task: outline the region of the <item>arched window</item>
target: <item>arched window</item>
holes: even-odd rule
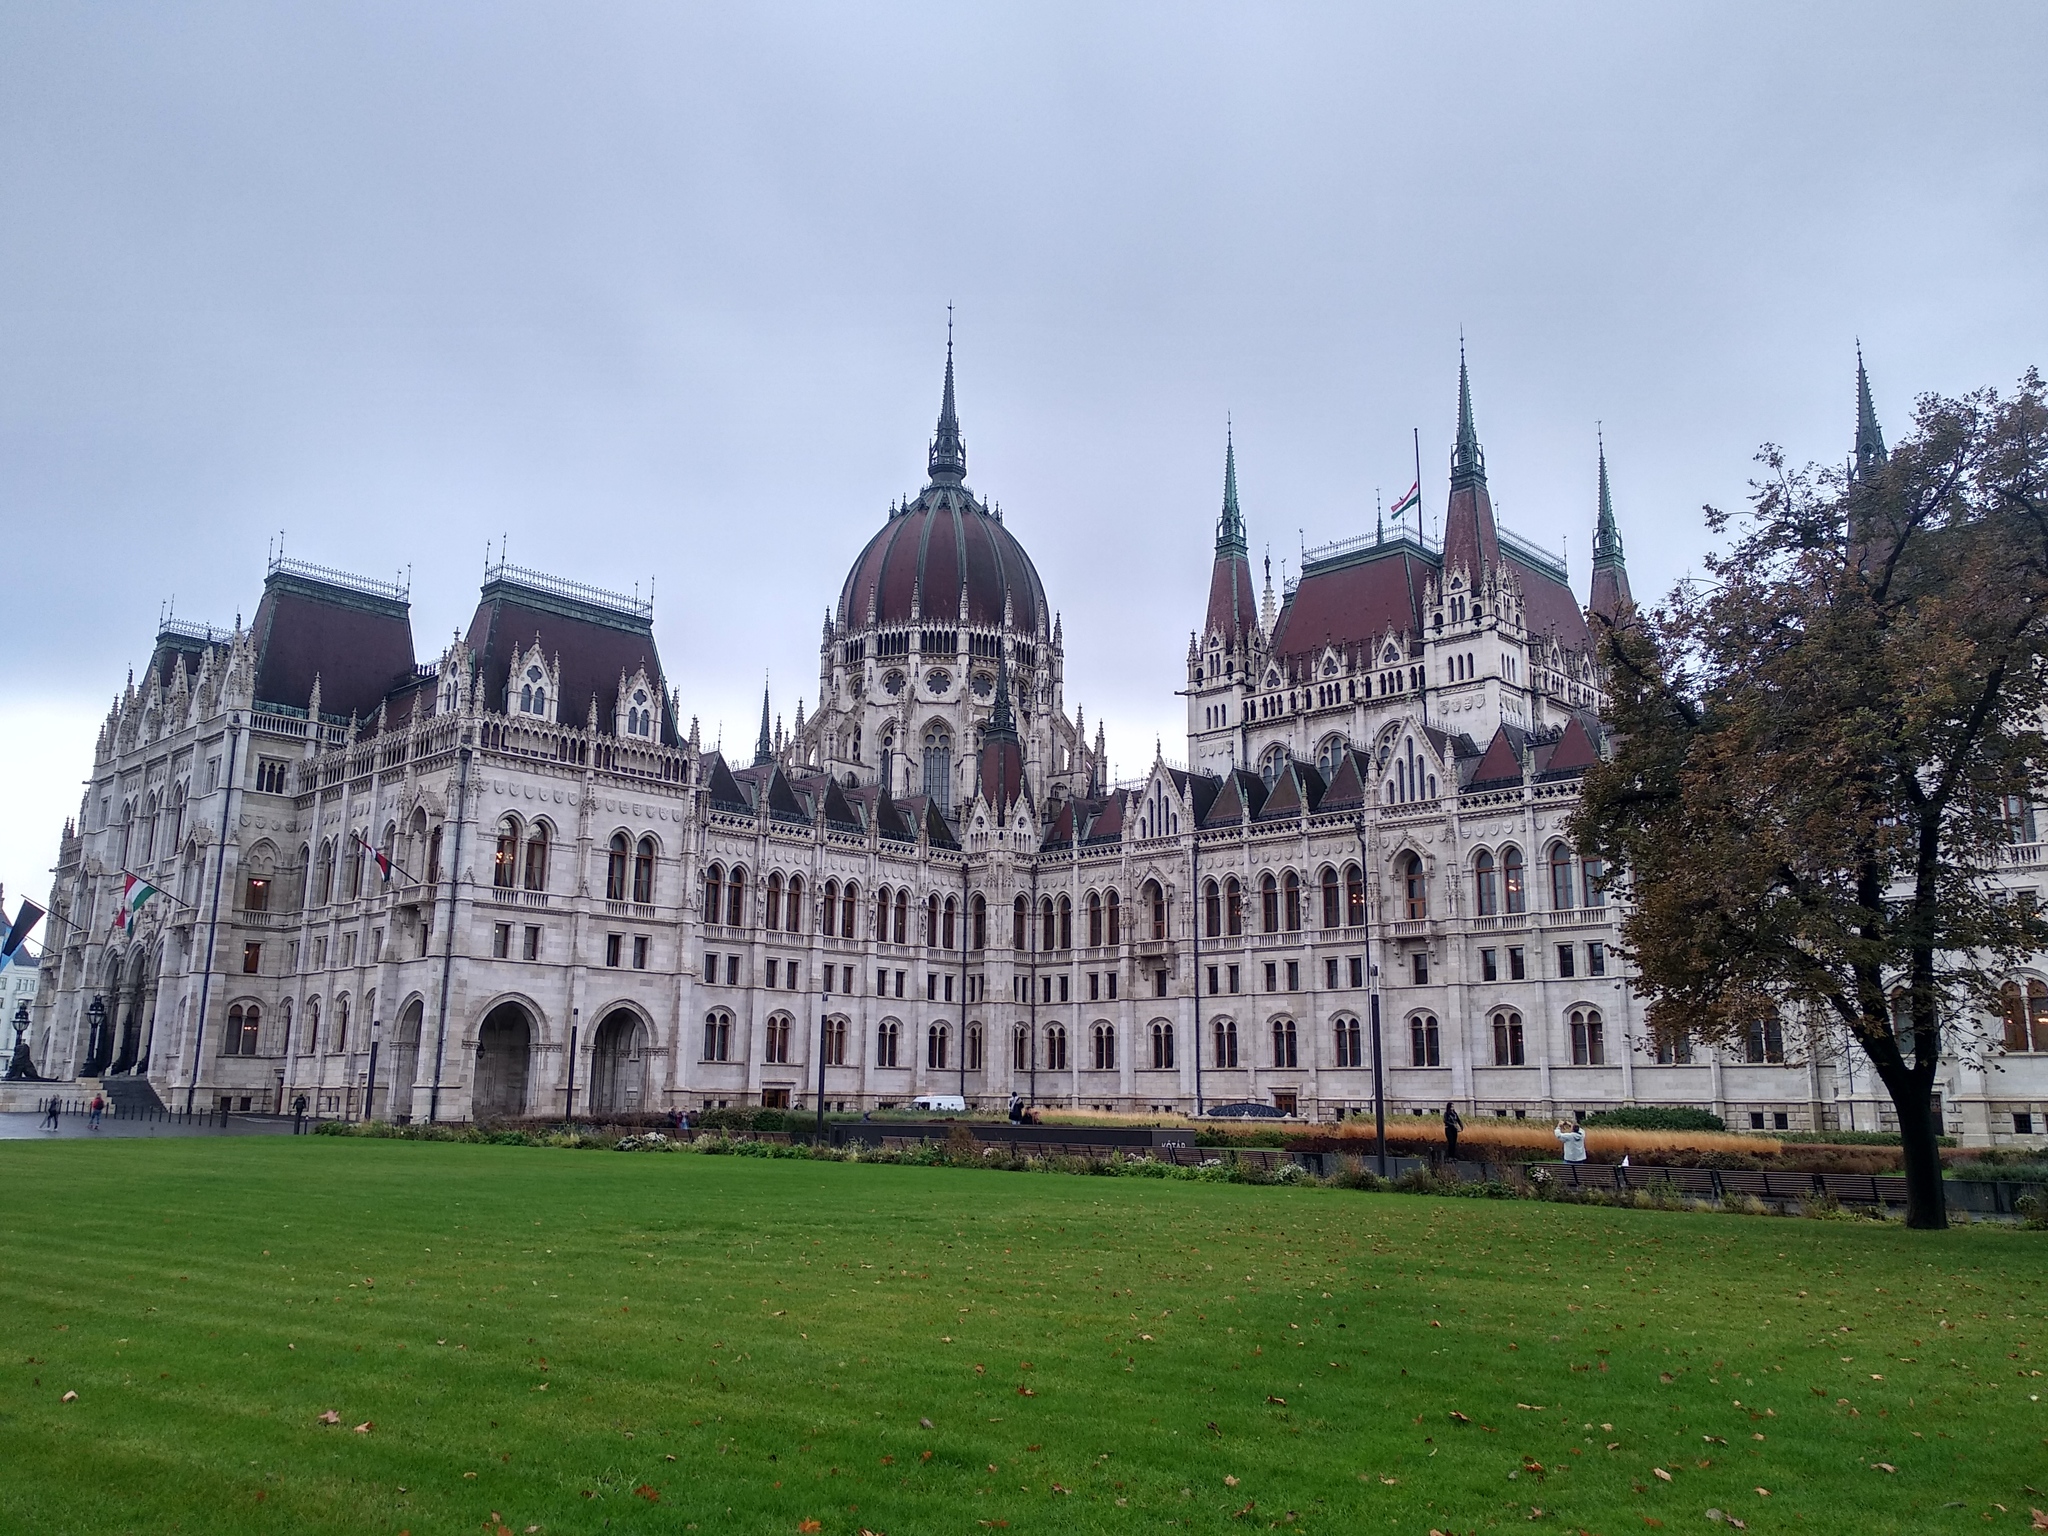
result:
[[[1441,1044],[1439,1023],[1431,1014],[1418,1014],[1411,1019],[1411,1064],[1418,1067],[1435,1067],[1441,1065]]]
[[[288,1056],[292,1053],[292,1040],[291,1035],[293,1015],[292,1002],[288,998],[280,1005],[280,1036],[278,1044],[278,1054]]]
[[[260,1008],[254,1004],[245,1005],[237,1004],[229,1009],[223,1055],[252,1057],[258,1054],[258,1042],[260,1030]]]
[[[634,901],[643,905],[652,905],[654,898],[657,847],[652,836],[643,836],[637,846],[634,865],[632,895]]]
[[[1274,745],[1261,757],[1259,771],[1261,778],[1269,788],[1275,784],[1287,761],[1288,753],[1283,745]]]
[[[982,894],[977,892],[972,898],[971,911],[971,946],[974,951],[984,951],[988,946],[988,918],[986,897]]]
[[[1337,929],[1341,923],[1342,898],[1339,877],[1336,869],[1327,867],[1322,872],[1320,881],[1322,905],[1321,926],[1325,929]]]
[[[1068,1065],[1067,1050],[1067,1035],[1063,1025],[1055,1023],[1046,1028],[1046,1041],[1045,1066],[1047,1071],[1065,1071]]]
[[[1296,1025],[1293,1019],[1274,1019],[1272,1026],[1274,1052],[1273,1066],[1283,1068],[1292,1068],[1298,1066]]]
[[[1290,869],[1283,875],[1283,920],[1287,931],[1296,932],[1301,930],[1303,922],[1300,880],[1296,872]]]
[[[1170,1070],[1175,1067],[1174,1044],[1174,1026],[1166,1021],[1154,1021],[1150,1027],[1151,1053],[1151,1065],[1154,1070]]]
[[[745,926],[746,918],[745,886],[746,882],[745,870],[736,866],[729,873],[726,884],[727,924],[736,928]]]
[[[1746,1060],[1751,1064],[1776,1064],[1784,1061],[1784,1048],[1782,1022],[1778,1017],[1773,1016],[1766,1020],[1753,1022],[1748,1026],[1746,1042]]]
[[[1601,1015],[1596,1008],[1574,1009],[1569,1018],[1573,1065],[1598,1066],[1605,1063],[1604,1040],[1604,1028]]]
[[[968,1027],[966,1035],[966,1070],[973,1072],[981,1072],[983,1065],[983,1033],[980,1024],[973,1024]]]
[[[607,858],[606,895],[608,900],[625,901],[628,887],[629,851],[629,840],[626,834],[622,831],[614,834],[610,840]]]
[[[531,891],[546,891],[548,881],[548,830],[544,824],[536,823],[526,843],[524,875],[524,888]]]
[[[1420,920],[1428,917],[1428,893],[1426,876],[1420,856],[1411,852],[1403,857],[1399,866],[1402,884],[1406,916],[1408,920]]]
[[[319,1049],[320,1001],[316,998],[307,1000],[305,1008],[305,1035],[302,1052],[308,1055],[318,1054]]]
[[[363,856],[364,835],[358,830],[351,833],[347,846],[348,851],[345,868],[346,882],[346,899],[358,899],[363,893]],[[515,866],[516,862],[516,847],[515,843]]]
[[[1116,1069],[1116,1042],[1114,1026],[1106,1022],[1098,1022],[1092,1027],[1091,1036],[1093,1069],[1099,1071],[1112,1071]]]
[[[936,724],[926,730],[924,741],[924,791],[943,815],[950,815],[952,747],[950,735],[944,726]]]
[[[1214,1044],[1214,1065],[1218,1068],[1234,1068],[1238,1066],[1238,1036],[1235,1021],[1228,1019],[1216,1019],[1213,1024]]]
[[[721,921],[723,902],[723,874],[720,865],[712,864],[706,869],[705,876],[704,922],[715,925]]]
[[[848,1019],[843,1015],[834,1015],[827,1019],[824,1029],[823,1046],[825,1064],[831,1066],[846,1066],[847,1059]]]
[[[1012,949],[1023,950],[1027,947],[1027,928],[1029,919],[1027,898],[1020,894],[1013,901],[1013,916]]]
[[[1498,874],[1493,853],[1482,849],[1474,860],[1476,911],[1479,916],[1497,915],[1499,911],[1499,893]]]
[[[1518,1012],[1500,1009],[1492,1015],[1493,1061],[1496,1066],[1525,1066],[1524,1032],[1522,1020]]]
[[[1233,876],[1226,879],[1225,886],[1226,928],[1229,936],[1242,936],[1244,919],[1244,902],[1242,888],[1237,878]]]
[[[877,1035],[876,1067],[895,1068],[898,1064],[899,1027],[895,1019],[885,1019],[879,1025]]]
[[[958,907],[956,897],[948,896],[944,903],[941,924],[941,947],[950,951],[956,947],[956,927],[958,915]]]
[[[1262,931],[1269,933],[1280,931],[1280,903],[1278,882],[1273,874],[1267,873],[1261,879],[1260,886]]]
[[[1030,1070],[1030,1049],[1031,1037],[1029,1025],[1019,1023],[1015,1028],[1013,1035],[1013,1071],[1025,1072]]]
[[[790,1058],[791,1019],[787,1016],[778,1014],[768,1019],[764,1033],[764,1048],[763,1061],[772,1064],[789,1064]]]
[[[1150,938],[1156,942],[1167,938],[1167,920],[1165,892],[1161,884],[1155,880],[1148,881],[1143,889],[1143,896],[1150,920]]]
[[[1089,948],[1100,948],[1104,941],[1103,905],[1099,893],[1091,891],[1086,898],[1087,940]]]
[[[1363,1034],[1358,1018],[1342,1015],[1334,1021],[1335,1065],[1341,1068],[1355,1068],[1364,1066]]]
[[[1570,849],[1562,843],[1554,843],[1550,849],[1549,862],[1552,906],[1554,910],[1565,911],[1575,909],[1574,862]]]
[[[1603,860],[1589,857],[1582,861],[1581,884],[1585,906],[1591,908],[1604,907],[1607,903],[1607,893],[1604,885],[1605,869]]]
[[[348,1048],[348,1033],[350,1018],[350,1002],[348,996],[344,995],[336,999],[334,1007],[334,1039],[332,1049],[337,1053],[345,1053]]]
[[[518,852],[520,839],[518,821],[509,815],[500,822],[497,833],[493,874],[493,886],[499,889],[513,889],[517,883]]]
[[[894,915],[894,942],[900,945],[909,943],[908,895],[907,890],[900,888],[895,892]]]
[[[1116,890],[1112,889],[1106,893],[1105,903],[1106,923],[1106,942],[1111,946],[1117,946],[1121,943],[1120,896]]]
[[[1501,862],[1502,885],[1504,910],[1511,915],[1527,912],[1527,896],[1523,855],[1519,848],[1511,845],[1502,851]]]
[[[1362,927],[1366,920],[1366,900],[1362,869],[1359,865],[1347,863],[1344,869],[1345,899],[1345,927]]]
[[[837,880],[828,880],[824,888],[823,899],[821,907],[821,931],[823,936],[831,937],[836,935],[839,898],[839,888]]]
[[[779,872],[772,872],[765,883],[765,929],[775,931],[781,928],[783,889],[783,881]]]
[[[875,939],[877,943],[889,943],[892,896],[889,887],[878,888],[876,899]]]
[[[1206,927],[1208,936],[1213,938],[1221,936],[1222,926],[1222,907],[1218,884],[1213,879],[1205,882],[1204,893]]]
[[[1326,784],[1333,781],[1340,765],[1347,745],[1343,737],[1334,734],[1324,740],[1317,752],[1317,766]]]
[[[842,934],[845,938],[852,939],[857,937],[857,914],[858,888],[855,882],[849,881],[844,888],[841,900],[841,926]]]
[[[949,1062],[949,1028],[945,1023],[930,1025],[927,1034],[927,1068],[934,1071],[947,1069]]]
[[[323,841],[320,850],[316,882],[317,904],[324,906],[332,900],[334,883],[334,842],[330,839]]]
[[[1058,949],[1069,950],[1073,947],[1073,908],[1071,899],[1063,894],[1058,900]]]
[[[710,1062],[722,1062],[730,1059],[732,1039],[732,1015],[724,1009],[715,1009],[707,1014],[704,1028],[703,1059]]]
[[[935,893],[927,897],[927,911],[924,924],[924,942],[928,945],[938,945],[940,930],[939,919],[940,897]]]

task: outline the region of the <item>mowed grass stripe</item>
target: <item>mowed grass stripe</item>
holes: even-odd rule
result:
[[[1899,1227],[979,1171],[307,1138],[140,1143],[13,1143],[0,1152],[0,1316],[7,1317],[0,1526],[33,1531],[477,1531],[677,1531],[1016,1531],[1460,1529],[1542,1520],[1597,1531],[1700,1525],[1711,1506],[1767,1531],[2026,1526],[2027,1487],[2048,1488],[2040,1357],[2042,1238],[2003,1229],[1912,1235]]]

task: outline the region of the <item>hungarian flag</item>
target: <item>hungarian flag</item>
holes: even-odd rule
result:
[[[159,888],[132,874],[125,874],[122,903],[115,917],[114,927],[118,930],[126,928],[132,915],[138,914],[143,906],[152,898],[162,893]]]
[[[364,849],[368,851],[380,871],[383,882],[389,884],[393,865],[389,854],[371,845],[365,837],[358,833],[357,839]]]
[[[1398,519],[1411,508],[1419,509],[1419,481],[1416,481],[1391,509],[1391,515]]]

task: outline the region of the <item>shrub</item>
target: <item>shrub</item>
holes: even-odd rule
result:
[[[1601,1126],[1619,1129],[1685,1131],[1725,1131],[1726,1127],[1721,1118],[1705,1110],[1687,1106],[1636,1106],[1596,1112],[1587,1116],[1584,1123],[1588,1127]]]
[[[1986,1156],[1951,1165],[1950,1174],[1954,1179],[1974,1181],[2004,1181],[2048,1184],[2048,1161],[2020,1162],[2002,1162]]]

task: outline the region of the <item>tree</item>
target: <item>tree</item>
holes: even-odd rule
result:
[[[1633,904],[1621,927],[1655,1036],[1735,1043],[1788,1016],[1864,1054],[1898,1111],[1912,1227],[1946,1226],[1932,1093],[1945,1041],[1965,1053],[1990,1049],[1978,1020],[2018,962],[2048,945],[2048,920],[2032,895],[1996,878],[2013,819],[2040,782],[2048,688],[2048,415],[2039,371],[2028,371],[2013,396],[1923,397],[1908,440],[1845,469],[1789,471],[1779,450],[1764,448],[1749,510],[1738,518],[1707,508],[1710,529],[1730,543],[1653,612],[1628,611],[1600,633],[1617,746],[1587,777],[1573,835],[1617,870]]]

